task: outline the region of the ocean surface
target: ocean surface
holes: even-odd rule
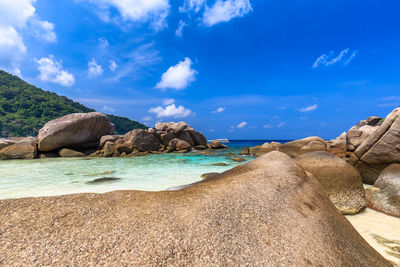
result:
[[[228,143],[229,149],[213,151],[211,155],[200,153],[202,151],[186,153],[155,154],[139,157],[115,158],[63,158],[23,160],[0,161],[0,199],[47,196],[89,192],[94,193],[102,193],[117,190],[135,190],[158,191],[179,185],[188,184],[202,180],[201,175],[210,172],[222,172],[253,159],[253,157],[244,157],[247,161],[239,163],[232,160],[233,156],[226,156],[227,152],[237,154],[246,146],[253,146],[276,140],[235,140]],[[120,178],[116,181],[103,183],[90,183],[99,178]],[[217,163],[224,163],[226,166],[216,166]]]
[[[213,151],[212,154],[204,154],[200,151],[187,153],[157,154],[139,157],[121,158],[65,158],[22,160],[0,161],[0,199],[6,199],[27,197],[50,196],[79,193],[102,193],[117,190],[135,190],[158,191],[181,185],[188,184],[202,180],[201,175],[210,172],[222,172],[249,161],[255,158],[250,156],[241,156],[247,161],[239,163],[232,160],[233,157],[225,154],[230,153],[238,154],[246,146],[261,145],[266,142],[277,141],[283,143],[288,141],[282,140],[235,140],[228,143],[229,149]],[[400,218],[393,217],[367,208],[359,214],[346,217],[369,244],[395,265],[400,267]],[[116,181],[96,184],[91,181],[102,178],[120,178]],[[225,166],[216,166],[217,163],[225,163]]]

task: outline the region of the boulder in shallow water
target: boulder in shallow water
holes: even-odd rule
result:
[[[101,184],[115,182],[121,180],[121,178],[108,177],[104,177],[102,178],[98,178],[91,181],[87,182],[87,184],[92,184],[96,185],[97,184]]]
[[[201,175],[201,177],[203,180],[210,179],[217,177],[220,173],[214,172],[210,172],[212,173],[206,173]]]
[[[221,174],[217,178],[206,180],[179,191],[146,192],[138,191],[118,191],[102,194],[81,194],[51,197],[17,199],[0,201],[0,224],[1,240],[0,253],[3,266],[9,266],[18,263],[25,266],[38,265],[116,266],[128,264],[134,266],[162,266],[166,265],[185,266],[242,266],[246,265],[269,266],[392,266],[371,247],[336,209],[330,201],[321,185],[311,174],[307,175],[303,169],[287,155],[277,152],[272,152]]]
[[[189,133],[193,140],[195,144],[195,146],[207,146],[207,140],[205,136],[201,133],[197,131],[191,130],[184,130]]]
[[[84,153],[70,149],[66,148],[64,148],[59,151],[59,156],[62,157],[85,157],[86,155]]]
[[[114,126],[106,115],[98,112],[92,112],[90,113],[80,113],[70,114],[60,118],[51,121],[45,124],[43,128],[39,131],[38,138],[38,146],[40,151],[51,151],[59,148],[71,146],[79,146],[80,144],[89,143],[95,141],[99,141],[102,136],[109,135],[114,133]]]
[[[0,150],[6,147],[14,144],[18,142],[17,140],[4,139],[0,139]]]
[[[373,187],[366,189],[366,193],[367,205],[368,207],[385,213],[393,216],[400,217],[400,164],[393,164],[383,170],[379,177],[375,182]]]
[[[365,194],[361,177],[359,173],[352,165],[332,154],[324,151],[317,151],[304,154],[297,157],[296,160],[305,170],[313,174],[315,178],[319,181],[328,194],[330,199],[339,211],[343,214],[355,214],[361,211],[365,208]]]
[[[214,140],[209,143],[209,147],[213,149],[224,149],[228,148],[227,146],[218,141]]]
[[[37,157],[37,138],[31,137],[26,137],[19,141],[0,150],[0,160],[19,159],[33,159]]]
[[[191,149],[191,145],[188,143],[186,141],[175,138],[172,140],[171,140],[168,146],[175,149],[177,151],[190,151]]]

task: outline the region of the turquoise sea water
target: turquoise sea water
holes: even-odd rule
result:
[[[233,161],[231,156],[227,156],[226,153],[233,153],[237,154],[247,145],[252,146],[262,144],[267,141],[233,141],[228,144],[231,149],[214,151],[212,155],[207,155],[196,152],[185,153],[157,154],[139,157],[123,158],[63,158],[45,159],[0,161],[0,199],[58,195],[87,192],[102,193],[115,190],[136,190],[157,191],[164,190],[171,187],[196,182],[202,180],[201,175],[210,172],[222,172],[245,162],[238,163]],[[104,177],[113,178],[120,178],[117,181],[95,184],[89,182]],[[225,163],[227,166],[215,166],[214,163]],[[247,163],[253,157],[244,157]]]

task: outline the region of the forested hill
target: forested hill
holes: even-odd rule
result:
[[[47,122],[54,119],[71,113],[86,112],[92,112],[93,110],[64,96],[60,96],[53,92],[45,91],[27,83],[19,78],[8,73],[0,70],[0,136],[6,137],[15,136],[35,136],[43,125]],[[146,126],[138,122],[124,117],[120,117],[112,115],[108,115],[110,119],[115,125],[116,133],[123,134],[133,129],[140,128],[146,129]]]

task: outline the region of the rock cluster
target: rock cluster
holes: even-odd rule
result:
[[[246,265],[261,266],[392,266],[367,243],[344,217],[338,212],[319,183],[311,173],[307,173],[289,156],[279,152],[273,152],[199,183],[181,187],[182,190],[155,192],[131,191],[116,191],[104,194],[79,194],[62,196],[5,200],[0,201],[0,262],[5,266],[19,265],[26,266],[192,266],[242,266]]]
[[[187,152],[193,149],[199,150],[206,149],[217,149],[226,148],[226,146],[215,140],[208,145],[207,140],[203,134],[195,130],[184,122],[180,122],[176,123],[172,122],[156,124],[155,129],[151,128],[147,130],[139,129],[132,130],[124,135],[113,135],[114,131],[114,126],[104,114],[96,112],[90,113],[77,113],[68,115],[46,123],[39,133],[37,137],[20,138],[11,140],[7,139],[0,139],[0,159],[32,159],[38,157],[42,158],[55,157],[78,157],[91,156],[102,157],[123,156],[127,155],[134,156],[149,153],[174,152]]]
[[[400,163],[400,107],[394,110],[384,119],[379,117],[373,116],[361,121],[335,139],[328,141],[318,137],[310,137],[282,144],[273,142],[251,148],[246,148],[240,153],[247,155],[249,154],[257,156],[276,150],[283,152],[293,157],[296,157],[305,153],[315,151],[326,151],[343,159],[355,167],[360,173],[364,183],[371,184],[375,182],[382,170],[392,164]]]

